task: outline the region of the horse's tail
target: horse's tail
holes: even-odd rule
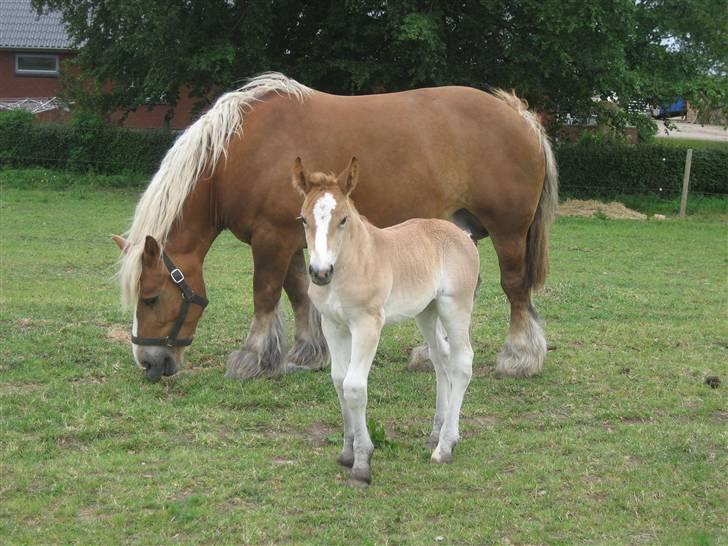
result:
[[[527,272],[527,284],[529,289],[536,290],[543,286],[548,272],[548,233],[549,225],[553,222],[558,204],[558,171],[555,156],[549,139],[543,126],[534,113],[528,110],[527,105],[513,93],[509,93],[502,90],[495,90],[494,95],[519,112],[529,124],[536,134],[545,159],[545,175],[542,191],[537,208],[527,234],[526,262]]]

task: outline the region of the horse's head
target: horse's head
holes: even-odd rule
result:
[[[139,279],[139,287],[132,329],[132,350],[135,361],[144,371],[148,379],[156,381],[162,376],[174,375],[183,359],[184,351],[191,343],[199,319],[207,302],[201,266],[193,256],[181,255],[172,257],[161,251],[159,244],[153,237],[147,236],[140,258],[141,272]],[[114,236],[114,240],[123,252],[129,252],[128,243],[122,237]]]
[[[293,168],[293,186],[304,195],[304,202],[300,214],[301,221],[304,227],[310,259],[309,274],[314,284],[325,285],[331,282],[336,261],[341,249],[346,231],[349,217],[357,214],[349,196],[357,184],[359,168],[357,159],[353,156],[348,167],[337,177],[332,174],[306,172],[300,158],[296,158]]]

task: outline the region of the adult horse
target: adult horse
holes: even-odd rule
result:
[[[138,204],[127,238],[114,237],[123,252],[120,267],[123,302],[135,307],[132,335],[133,357],[151,379],[175,373],[206,304],[202,262],[217,235],[225,228],[252,247],[254,266],[254,315],[248,336],[240,349],[231,353],[225,377],[236,378],[276,375],[290,366],[309,368],[324,366],[328,357],[320,326],[307,297],[308,280],[304,260],[305,235],[297,218],[303,198],[290,191],[290,164],[298,156],[313,170],[346,163],[354,154],[360,158],[363,173],[353,197],[360,211],[376,226],[385,227],[416,217],[451,219],[471,232],[474,239],[490,236],[498,256],[502,287],[511,302],[511,324],[504,348],[497,357],[496,372],[509,376],[529,376],[541,370],[546,350],[544,334],[531,303],[531,291],[544,283],[548,258],[547,230],[557,205],[557,171],[552,149],[541,125],[516,96],[499,91],[493,95],[467,87],[430,88],[390,94],[351,97],[337,96],[315,91],[275,72],[257,77],[237,91],[224,94],[210,110],[181,135],[169,151]],[[285,332],[277,311],[282,289],[286,291],[295,315],[295,345],[285,354]]]

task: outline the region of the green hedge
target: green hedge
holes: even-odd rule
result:
[[[603,143],[584,143],[580,144],[562,144],[558,146],[556,152],[560,175],[561,194],[567,196],[606,197],[619,194],[661,194],[670,196],[681,192],[687,148],[654,143],[634,146],[625,144]],[[728,146],[723,149],[693,149],[690,183],[690,192],[716,194],[728,194]]]
[[[39,166],[77,171],[91,171],[110,174],[126,172],[152,174],[156,171],[162,158],[174,141],[176,135],[170,131],[158,130],[128,130],[111,127],[91,117],[78,117],[73,119],[70,125],[34,123],[31,114],[20,111],[0,112],[0,165],[15,167]]]
[[[85,172],[154,174],[162,158],[174,141],[175,133],[161,130],[127,130],[110,127],[92,117],[76,116],[68,126],[33,123],[33,116],[25,112],[0,112],[0,166],[23,167],[38,166]],[[562,196],[604,197],[620,194],[655,194],[669,196],[679,193],[681,189],[686,149],[672,145],[646,144],[635,146],[595,140],[575,144],[560,144],[555,148],[559,166]],[[728,146],[723,149],[694,149],[691,176],[691,191],[712,194],[728,194]]]

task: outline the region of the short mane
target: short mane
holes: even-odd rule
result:
[[[119,274],[121,285],[122,303],[126,306],[133,306],[138,298],[142,254],[146,235],[153,236],[164,249],[171,228],[180,215],[186,198],[194,189],[197,181],[205,170],[213,171],[221,155],[225,155],[230,137],[242,133],[244,117],[252,108],[254,103],[269,93],[287,94],[302,102],[313,90],[279,73],[268,72],[249,80],[241,89],[222,95],[210,110],[203,115],[180,136],[162,160],[160,167],[148,186],[137,205],[131,227],[126,236],[128,245],[120,260]]]

